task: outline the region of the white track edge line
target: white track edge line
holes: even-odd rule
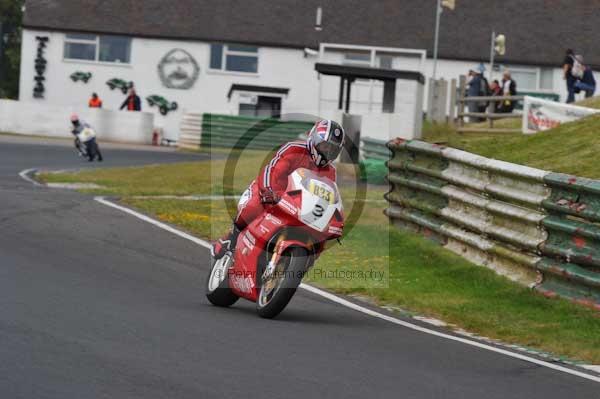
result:
[[[600,373],[600,365],[583,365],[580,367],[582,367],[589,370],[593,371],[597,373]]]
[[[22,179],[34,185],[39,187],[44,185],[29,177],[28,175],[31,173],[37,172],[36,171],[36,169],[29,169],[21,171],[18,175],[22,178]]]
[[[430,329],[398,319],[359,305],[325,291],[307,284],[303,283],[299,287],[345,307],[379,319],[417,331],[490,351],[528,362],[548,368],[583,378],[600,384],[600,377],[592,375],[525,355],[496,347],[475,341]],[[94,200],[102,204],[119,210],[202,246],[206,248],[210,248],[211,244],[204,240],[195,237],[126,207],[118,205],[101,197],[95,197]]]
[[[158,227],[176,235],[182,238],[186,239],[195,243],[205,248],[210,249],[211,245],[207,242],[177,229],[173,228],[173,227],[142,214],[126,207],[121,206],[109,201],[102,197],[95,197],[94,200],[102,204],[116,209],[131,215],[135,217]]]
[[[433,330],[423,327],[392,317],[361,306],[315,287],[302,283],[300,287],[339,304],[352,309],[377,318],[417,331],[462,343],[501,354],[529,362],[552,369],[574,375],[600,383],[600,377],[598,377],[575,370],[531,357],[475,341]]]

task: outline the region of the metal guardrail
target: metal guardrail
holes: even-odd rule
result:
[[[280,146],[286,142],[298,139],[300,135],[308,131],[312,126],[312,122],[292,121],[283,121],[276,119],[265,119],[204,113],[202,121],[201,146],[206,147],[261,149],[271,150]]]
[[[600,181],[562,174],[550,173],[544,177],[544,181],[551,191],[551,196],[543,201],[543,206],[548,215],[543,221],[543,225],[548,234],[548,238],[540,247],[541,253],[546,257],[553,260],[540,265],[545,269],[547,278],[543,287],[539,287],[550,295],[560,294],[577,298],[581,301],[598,307],[600,303],[600,225]]]
[[[201,142],[202,122],[203,117],[202,113],[194,112],[187,112],[182,116],[178,145],[181,148],[195,149],[199,147]]]
[[[392,154],[387,145],[387,141],[365,137],[361,138],[362,145],[361,148],[362,155],[365,159],[369,159],[380,160],[385,161],[390,159]]]
[[[386,162],[391,158],[392,153],[387,146],[387,141],[365,137],[361,138],[361,154],[362,160],[360,161],[361,171],[361,180],[374,184],[386,184],[386,180],[388,172]]]
[[[487,158],[455,149],[422,142],[397,139],[388,144],[394,155],[388,163],[391,191],[385,196],[390,205],[385,212],[396,226],[419,233],[440,243],[449,249],[479,264],[492,268],[499,273],[551,296],[558,295],[574,299],[600,309],[600,228],[593,223],[600,221],[600,182],[563,175]]]

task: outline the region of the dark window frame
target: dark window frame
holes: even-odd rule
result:
[[[214,71],[219,71],[227,73],[239,73],[251,75],[258,75],[259,67],[259,47],[255,46],[238,44],[232,44],[212,43],[210,46],[209,70]]]
[[[75,33],[65,34],[63,50],[63,60],[68,61],[101,63],[121,65],[131,65],[132,42],[132,38],[127,36],[111,35],[102,35]],[[121,44],[124,44],[126,48],[126,52],[125,59],[117,61],[115,60],[107,59],[107,51],[102,51],[103,41],[106,41],[112,39],[116,39],[121,40]],[[94,57],[78,58],[69,55],[71,46],[78,46],[93,46]],[[108,54],[110,54],[110,50],[108,50]]]

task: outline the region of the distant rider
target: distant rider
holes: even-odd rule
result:
[[[91,125],[90,125],[84,121],[79,119],[78,115],[74,113],[71,115],[70,119],[72,126],[71,132],[75,137],[74,144],[80,155],[81,156],[87,156],[90,162],[94,160],[94,155],[89,152],[88,145],[89,142],[81,142],[80,138],[80,134],[86,129],[91,129]],[[98,161],[102,162],[103,160],[102,156],[98,148],[96,149]],[[95,140],[93,137],[90,141]],[[86,151],[84,152],[84,148]]]
[[[308,139],[304,141],[293,141],[282,146],[271,160],[261,171],[258,177],[254,180],[243,194],[238,205],[238,213],[233,222],[232,230],[213,244],[211,252],[215,260],[220,258],[235,247],[239,233],[264,211],[265,207],[276,204],[287,187],[288,176],[299,168],[305,168],[336,182],[336,170],[332,164],[342,150],[345,135],[343,129],[337,122],[330,120],[321,120],[314,125],[308,134]]]

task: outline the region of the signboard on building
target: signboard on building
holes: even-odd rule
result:
[[[593,114],[599,113],[600,110],[584,107],[550,101],[528,96],[524,96],[524,101],[522,125],[522,130],[524,134],[531,134],[550,129],[556,127],[562,123],[574,121]]]
[[[256,105],[258,101],[258,96],[253,94],[244,93],[240,93],[238,97],[238,102],[239,104],[243,104]]]

